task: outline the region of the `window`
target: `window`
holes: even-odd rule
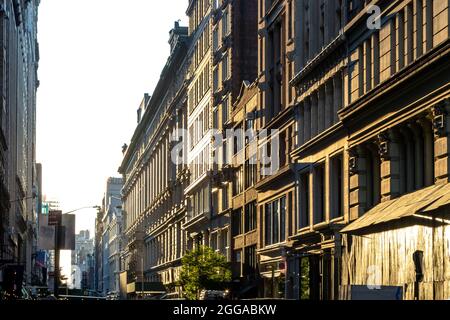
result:
[[[211,209],[213,217],[219,213],[219,203],[218,192],[213,192],[211,196],[212,198],[212,207]]]
[[[256,155],[254,155],[248,160],[246,160],[245,165],[245,189],[248,189],[252,187],[256,184],[257,176],[257,168]]]
[[[367,167],[366,176],[366,193],[367,209],[370,209],[381,201],[381,160],[379,154],[379,150],[375,144],[368,144],[366,147],[366,169]]]
[[[293,11],[293,6],[292,1],[288,3],[288,39],[292,39],[293,37],[293,26],[294,22]]]
[[[229,109],[229,105],[228,107],[229,101],[229,99],[230,98],[226,97],[223,102],[222,105],[222,123],[226,123],[228,121]]]
[[[257,222],[256,201],[246,205],[245,207],[244,228],[245,233],[256,230],[257,224],[257,223]]]
[[[325,209],[326,211],[325,198],[325,163],[317,166],[314,170],[314,179],[315,177],[314,186],[314,209],[315,215],[314,213],[315,220],[314,222],[315,224],[323,222],[326,220]]]
[[[219,121],[218,116],[218,108],[216,108],[218,107],[214,108],[213,113],[213,128],[216,129],[218,128]]]
[[[243,192],[243,166],[241,166],[234,172],[233,191],[233,196],[236,196]]]
[[[218,91],[219,83],[219,75],[218,68],[215,68],[213,72],[213,91],[216,92]]]
[[[203,119],[203,134],[207,134],[206,133],[209,129],[209,105],[207,105],[204,110]]]
[[[229,206],[228,199],[228,185],[222,189],[222,211],[223,211],[227,210]]]
[[[306,173],[301,174],[300,179],[300,215],[299,219],[300,223],[300,228],[308,227],[310,224],[310,197],[309,199],[310,191],[310,173],[308,172]]]
[[[343,174],[343,155],[339,155],[331,159],[331,191],[330,195],[331,199],[331,218],[337,218],[343,216],[344,212],[344,197]]]
[[[246,120],[245,127],[246,132],[245,141],[246,145],[250,143],[254,140],[255,136],[255,120],[252,118]]]
[[[228,71],[229,67],[229,59],[228,55],[226,55],[223,57],[222,66],[222,80],[223,82],[227,80],[229,75]]]
[[[211,234],[210,238],[211,243],[211,247],[215,252],[218,248],[217,237],[217,233],[212,233],[214,234]]]
[[[226,10],[223,12],[222,21],[222,33],[223,37],[227,36],[228,34],[229,29],[228,27],[229,23],[228,18],[228,10]]]
[[[216,27],[213,32],[213,47],[215,53],[219,47],[219,31]]]
[[[233,154],[235,155],[242,150],[243,146],[243,135],[242,124],[240,124],[236,126],[234,130],[233,141]]]
[[[266,246],[283,242],[286,240],[286,234],[285,230],[286,226],[286,196],[283,197],[265,205],[265,244]]]
[[[204,88],[205,92],[209,90],[210,88],[210,64],[208,63],[205,68],[204,73]]]
[[[257,269],[256,250],[256,246],[252,246],[250,247],[246,247],[244,251],[244,260],[245,258],[244,265],[244,276],[252,275],[256,273]]]
[[[242,209],[236,209],[232,214],[232,233],[233,237],[235,237],[241,235],[243,230],[242,225]]]

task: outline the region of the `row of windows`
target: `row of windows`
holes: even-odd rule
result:
[[[195,108],[198,104],[208,92],[210,88],[210,65],[211,64],[207,63],[197,79],[195,80],[193,85],[189,92],[189,96],[188,103],[189,115],[193,112]]]
[[[338,72],[334,77],[326,82],[310,95],[304,99],[299,110],[299,144],[302,145],[326,130],[339,121],[338,112],[343,107],[343,77],[341,72]]]
[[[179,223],[174,226],[166,230],[166,232],[160,235],[156,238],[149,241],[145,243],[145,253],[144,258],[145,270],[155,266],[180,258],[184,250],[186,244],[185,243],[186,236],[181,228],[181,223]]]
[[[264,206],[265,228],[264,235],[265,233],[265,245],[267,246],[280,243],[286,241],[286,217],[287,207],[286,196],[285,196],[272,202],[268,203]]]
[[[338,155],[325,162],[314,166],[312,170],[303,173],[300,177],[300,206],[299,218],[300,228],[309,227],[311,223],[311,214],[313,223],[316,224],[327,221],[327,212],[328,210],[330,219],[341,217],[344,213],[344,191],[343,168],[343,155]],[[330,177],[330,188],[326,190],[327,180],[326,167],[329,167]],[[329,203],[329,209],[326,207]]]
[[[230,75],[229,64],[229,57],[227,53],[222,59],[220,64],[215,67],[213,71],[213,88],[214,92],[218,92],[219,90],[223,88],[223,81],[224,83],[228,79]],[[219,84],[219,79],[221,79],[221,81]]]
[[[222,128],[224,124],[228,121],[231,108],[230,107],[230,103],[231,99],[227,95],[223,100],[221,104],[214,107],[213,112],[213,128],[218,129]]]
[[[218,190],[214,190],[216,191],[212,193],[212,214],[213,216],[225,211],[229,209],[229,184],[228,184],[224,186],[223,186],[220,191]]]
[[[209,211],[210,205],[210,188],[207,186],[203,186],[199,188],[198,188],[196,192],[189,198],[190,204],[188,210],[189,210],[188,215],[188,219],[192,219],[196,217]]]
[[[192,34],[197,28],[200,25],[208,11],[211,3],[211,0],[198,0],[192,5],[194,6],[192,9],[190,14],[189,25],[190,34]]]
[[[191,182],[194,182],[209,170],[210,156],[211,158],[210,151],[210,146],[208,145],[201,151],[189,165],[189,169],[191,174]]]
[[[350,54],[350,102],[354,101],[380,83],[387,80],[394,74],[448,38],[448,1],[434,0],[417,0],[408,4],[397,12],[382,26],[381,30],[377,30],[363,43]]]
[[[398,145],[397,154],[390,154],[392,161],[398,162],[398,165],[391,165],[391,174],[398,178],[398,190],[394,189],[395,195],[401,195],[415,191],[434,184],[435,180],[434,149],[434,135],[431,122],[426,119],[421,119],[418,123],[412,123],[394,128],[390,133]],[[381,168],[382,160],[380,156],[380,142],[373,141],[360,146],[357,151],[357,165],[361,168],[365,168],[364,173],[366,189],[362,191],[365,197],[365,209],[368,210],[379,203],[382,197],[381,192],[382,179],[381,174]],[[390,150],[390,147],[387,145],[383,147],[386,152],[395,152]]]
[[[342,26],[342,0],[307,0],[304,1],[302,25],[301,28],[304,37],[302,57],[300,62],[301,66],[305,66],[309,60],[313,59],[315,55],[321,51],[338,33]]]
[[[194,149],[194,148],[203,138],[207,133],[209,130],[209,123],[210,119],[209,112],[209,104],[207,104],[204,108],[203,110],[194,121],[189,128],[189,134],[190,150]]]
[[[253,203],[248,204],[243,208],[238,209],[233,212],[232,217],[232,233],[233,237],[256,230],[257,226],[257,211],[256,202],[251,202]]]
[[[213,33],[213,49],[215,53],[219,47],[222,43],[221,39],[222,40],[228,36],[230,32],[230,21],[228,11],[228,9],[225,9],[222,14],[221,20],[219,24],[214,28]]]
[[[237,268],[235,270],[236,275],[245,277],[254,275],[257,271],[257,263],[256,250],[257,250],[256,246],[245,247],[243,250],[234,250],[234,256],[233,260],[236,264]]]
[[[208,23],[204,28],[202,33],[197,41],[195,45],[194,52],[193,67],[194,71],[201,63],[208,52],[210,48],[210,33],[209,35],[210,28]]]
[[[210,234],[210,247],[215,251],[225,256],[228,256],[229,245],[228,236],[228,230],[226,229],[222,229],[224,230],[219,230]]]

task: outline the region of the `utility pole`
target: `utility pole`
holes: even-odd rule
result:
[[[61,247],[60,240],[61,236],[63,227],[62,226],[62,219],[63,213],[59,210],[49,212],[49,220],[48,225],[51,226],[51,225],[55,226],[55,261],[54,284],[54,295],[57,299],[59,295],[60,266],[60,245]],[[95,209],[99,209],[102,207],[96,206],[90,206],[88,207],[84,207],[65,213],[65,215],[73,213],[81,210],[90,208]]]
[[[54,295],[57,299],[59,292],[60,266],[60,233],[62,222],[62,211],[56,210],[49,212],[49,216],[48,225],[55,227],[54,242],[54,249],[55,253],[54,260],[55,267],[54,274]]]

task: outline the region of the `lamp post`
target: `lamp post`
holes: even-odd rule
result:
[[[54,283],[54,295],[57,299],[59,295],[59,291],[60,269],[60,245],[61,227],[61,222],[59,219],[55,225],[55,262]],[[84,207],[64,213],[64,214],[61,213],[61,217],[63,215],[65,214],[69,214],[86,209],[101,209],[101,207],[99,206],[87,206],[89,207]]]

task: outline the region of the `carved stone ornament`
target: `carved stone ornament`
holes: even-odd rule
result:
[[[433,130],[436,137],[442,137],[446,135],[447,118],[448,112],[447,110],[450,106],[450,99],[445,99],[443,100],[432,107],[432,118]]]
[[[358,158],[359,156],[356,150],[356,148],[353,148],[348,150],[349,158],[349,171],[350,175],[352,175],[357,174],[358,170]]]
[[[382,132],[378,134],[378,141],[379,153],[381,160],[388,160],[389,158],[389,147],[390,141],[389,134],[386,132]]]

